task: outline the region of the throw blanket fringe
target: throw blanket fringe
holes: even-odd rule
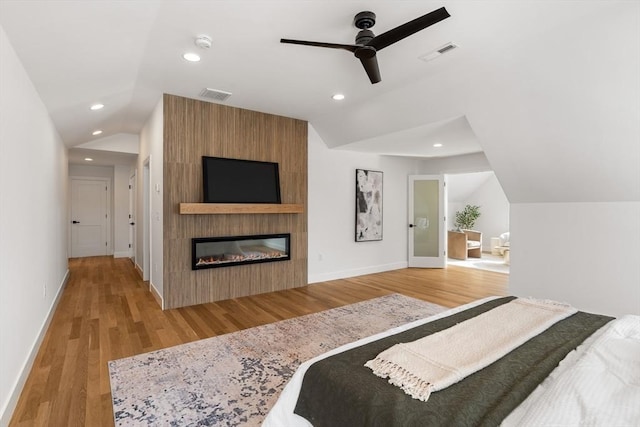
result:
[[[382,378],[389,376],[389,383],[399,387],[407,394],[416,399],[427,402],[432,392],[433,385],[425,380],[420,378],[404,368],[392,362],[386,361],[379,361],[376,359],[370,364],[365,364],[370,368],[374,369],[374,373],[379,376],[377,372],[384,372],[387,374]]]
[[[366,362],[365,366],[370,368],[378,377],[389,378],[390,383],[399,387],[410,396],[421,401],[427,401],[432,393],[447,387],[494,362],[530,339],[541,333],[557,322],[577,312],[577,310],[569,305],[552,301],[527,298],[519,298],[444,330],[412,342],[397,344],[382,352],[374,359]]]

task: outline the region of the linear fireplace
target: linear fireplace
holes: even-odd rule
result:
[[[290,234],[272,234],[268,235],[234,236],[226,237],[192,238],[192,270],[232,266],[238,265],[290,260]]]

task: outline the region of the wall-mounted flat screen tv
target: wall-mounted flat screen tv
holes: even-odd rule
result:
[[[203,171],[204,203],[262,203],[277,204],[281,203],[278,163],[215,157],[203,156]]]

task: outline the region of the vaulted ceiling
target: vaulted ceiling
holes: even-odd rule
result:
[[[138,133],[164,92],[198,99],[201,89],[210,88],[231,92],[227,105],[308,120],[329,147],[408,156],[435,157],[484,151],[511,202],[640,200],[640,1],[571,1],[507,0],[497,1],[252,1],[230,0],[206,1],[114,1],[0,0],[0,23],[27,71],[68,148],[94,141],[93,130],[102,129],[100,137]],[[372,29],[377,35],[444,5],[452,16],[377,53],[383,81],[372,86],[357,59],[345,51],[279,43],[282,37],[338,43],[352,43],[357,30],[352,23],[355,14],[366,9],[375,12],[378,20]],[[419,58],[450,42],[460,46],[430,61]],[[203,34],[212,38],[211,49],[196,48],[194,38]],[[180,57],[186,51],[198,51],[203,60],[190,64]],[[89,106],[100,101],[106,108],[90,112]],[[340,103],[330,98],[335,92],[346,94]]]

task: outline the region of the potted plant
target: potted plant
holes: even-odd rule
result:
[[[481,206],[471,205],[466,205],[462,211],[457,211],[455,214],[455,225],[458,230],[464,229],[468,230],[472,230],[474,228],[475,222],[481,214],[479,210]]]

